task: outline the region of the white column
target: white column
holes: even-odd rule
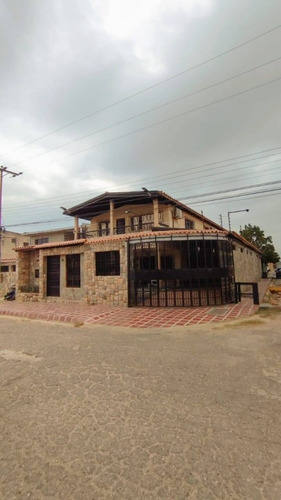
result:
[[[113,200],[110,200],[110,235],[113,235],[114,233],[114,204]]]
[[[153,199],[153,208],[154,222],[154,226],[158,227],[159,225],[159,214],[158,209],[159,211],[158,203],[158,199]]]
[[[76,216],[74,219],[74,238],[75,240],[79,238],[79,218]]]

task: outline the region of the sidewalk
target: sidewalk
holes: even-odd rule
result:
[[[25,303],[14,301],[9,302],[2,300],[0,303],[0,315],[18,317],[48,321],[89,324],[106,325],[124,327],[146,328],[184,326],[198,324],[202,324],[232,320],[252,315],[258,310],[259,306],[253,304],[253,297],[244,297],[240,303],[236,304],[229,304],[222,306],[218,306],[194,308],[127,308],[93,305],[87,305],[79,303]],[[259,282],[259,294],[261,303],[264,295],[270,283],[271,279],[264,279]]]

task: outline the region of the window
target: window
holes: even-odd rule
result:
[[[7,265],[2,265],[1,268],[1,272],[9,272],[9,266]]]
[[[29,245],[29,243],[28,242],[24,242],[23,245],[23,247],[28,247]]]
[[[120,255],[119,251],[108,251],[106,252],[96,252],[96,275],[99,276],[120,275]]]
[[[64,233],[64,241],[69,241],[74,240],[74,231],[72,230],[70,231],[68,231]]]
[[[12,265],[12,272],[15,272],[16,270],[16,265]]]
[[[35,269],[35,278],[39,278],[39,269]]]
[[[17,239],[16,238],[12,238],[11,240],[12,244],[16,244],[17,243]]]
[[[66,268],[67,282],[66,286],[69,287],[75,288],[79,288],[81,280],[80,279],[80,254],[74,254],[70,255],[66,255]]]
[[[40,245],[46,243],[50,242],[49,241],[49,238],[47,237],[40,237],[42,238],[35,239],[35,245]]]
[[[192,220],[186,219],[185,220],[185,228],[188,229],[193,229],[194,227],[194,222]]]
[[[245,252],[244,251],[244,249],[242,248],[240,248],[241,253]]]
[[[110,225],[109,221],[104,221],[99,223],[99,236],[106,236],[110,234]]]

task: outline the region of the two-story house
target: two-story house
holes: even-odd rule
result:
[[[93,304],[105,304],[131,306],[185,306],[217,305],[233,302],[235,276],[240,281],[239,270],[234,268],[235,251],[239,247],[239,265],[245,281],[257,281],[261,276],[260,252],[237,234],[229,232],[211,220],[161,191],[148,191],[144,187],[142,191],[106,193],[64,211],[65,215],[73,217],[75,239],[71,241],[50,242],[19,249],[18,254],[18,298],[24,300],[78,300]],[[81,220],[90,222],[84,239],[79,239]]]

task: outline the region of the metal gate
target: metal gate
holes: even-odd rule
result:
[[[48,256],[47,259],[47,296],[60,296],[60,256]]]
[[[179,241],[170,238],[169,241],[155,240],[135,243],[131,242],[129,249],[130,268],[129,273],[129,306],[164,307],[191,307],[219,305],[235,302],[234,275],[231,243],[226,240],[211,239],[191,240],[187,239]]]

